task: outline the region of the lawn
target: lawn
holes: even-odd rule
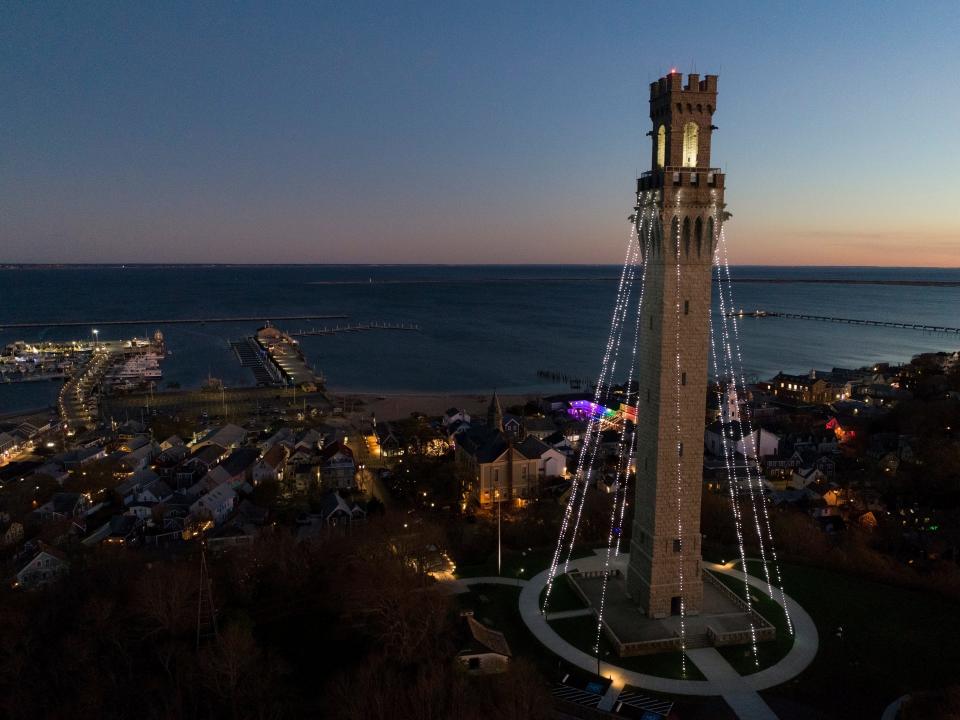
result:
[[[680,652],[624,658],[618,657],[613,646],[602,632],[600,638],[600,652],[602,660],[633,671],[669,678],[695,680],[705,679],[693,663],[687,659],[685,676],[683,670]],[[576,647],[590,655],[596,655],[597,620],[591,615],[550,621],[551,627],[562,637]]]
[[[553,678],[565,663],[541,645],[526,626],[519,614],[518,605],[520,588],[500,585],[473,585],[470,592],[457,595],[457,602],[462,610],[472,610],[476,619],[488,626],[504,633],[514,657],[524,657],[534,662],[547,677]]]
[[[549,566],[553,558],[554,548],[535,548],[521,551],[509,550],[503,551],[501,567],[498,573],[496,552],[492,553],[484,564],[457,566],[456,576],[464,578],[471,577],[501,576],[511,578],[529,579]],[[575,559],[590,556],[594,551],[590,548],[575,548],[572,558]]]
[[[457,596],[457,601],[461,609],[472,610],[476,618],[486,625],[504,633],[514,655],[518,657],[526,657],[535,663],[547,677],[555,677],[560,672],[571,672],[575,675],[582,675],[583,671],[562,660],[544,647],[527,628],[518,611],[519,588],[499,585],[474,585],[471,591]],[[632,658],[618,658],[606,638],[601,638],[601,651],[603,660],[636,671],[666,677],[681,677],[680,653]],[[583,616],[575,618],[550,622],[551,626],[563,637],[589,654],[594,654],[593,647],[595,642],[596,622],[592,616]],[[704,679],[689,660],[687,664],[687,679]]]
[[[790,632],[783,608],[763,592],[751,586],[751,598],[754,608],[767,620],[776,627],[776,639],[771,642],[758,643],[756,655],[750,645],[729,646],[718,648],[718,652],[742,675],[747,675],[775,664],[789,652],[793,645],[793,637]],[[712,573],[723,583],[741,597],[745,597],[745,586],[743,580],[721,573]],[[762,569],[758,567],[750,571],[762,573]]]
[[[571,585],[568,575],[564,574],[555,579],[551,592],[548,612],[557,612],[582,609],[589,607],[576,592]],[[539,602],[542,609],[544,600],[546,593],[546,586],[541,592]]]
[[[811,615],[818,629],[820,645],[815,661],[800,677],[782,686],[765,691],[764,695],[774,706],[778,698],[813,706],[831,717],[879,717],[884,707],[902,694],[957,683],[960,676],[960,604],[933,594],[896,587],[825,569],[789,564],[781,567],[786,591]],[[760,563],[748,563],[750,573],[762,575]]]

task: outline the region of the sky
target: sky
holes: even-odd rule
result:
[[[720,75],[712,164],[727,171],[728,239],[733,261],[742,264],[817,265],[960,266],[960,42],[960,2],[765,2],[379,2],[26,2],[0,5],[0,262],[478,263],[621,263],[636,176],[650,164],[648,86],[672,68]]]

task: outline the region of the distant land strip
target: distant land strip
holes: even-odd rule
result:
[[[825,284],[879,285],[960,287],[960,281],[942,280],[911,280],[889,279],[852,279],[830,278],[743,278],[731,277],[732,281],[736,283],[760,283],[783,284],[792,283]]]
[[[0,322],[0,329],[23,329],[57,327],[86,327],[132,325],[209,324],[244,322],[271,322],[301,320],[315,320],[346,319],[350,316],[341,314],[331,315],[311,314],[307,315],[224,317],[202,318],[155,319],[141,320],[134,319],[120,320],[76,321],[59,321],[15,323],[8,323]]]
[[[499,283],[527,283],[531,282],[550,283],[587,283],[617,281],[619,276],[609,276],[581,277],[574,276],[564,277],[504,277],[480,278],[424,278],[365,280],[329,280],[307,281],[309,285],[409,285],[432,284],[455,284],[459,285]],[[868,285],[950,287],[960,287],[960,281],[950,280],[866,279],[834,278],[746,278],[731,276],[732,282],[740,283],[793,284],[798,283],[815,284]],[[715,277],[713,282],[719,282],[720,278]]]

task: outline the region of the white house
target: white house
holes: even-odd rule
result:
[[[200,498],[190,506],[190,513],[196,516],[208,516],[218,525],[223,523],[232,513],[237,501],[237,492],[227,484],[221,484]]]
[[[457,659],[470,674],[489,674],[505,672],[508,668],[509,660],[511,656],[510,648],[503,634],[484,625],[470,615],[466,617],[470,635],[469,643],[458,653]]]
[[[252,473],[252,480],[254,485],[258,485],[262,482],[271,481],[277,482],[282,481],[286,463],[289,455],[289,450],[283,444],[277,444],[272,445],[254,467]]]
[[[747,432],[745,423],[733,422],[726,427],[726,439],[728,444],[733,443],[733,450],[749,459],[755,459],[762,457],[775,456],[778,450],[780,442],[780,436],[765,429],[754,427],[752,433]],[[714,456],[724,456],[724,425],[718,421],[707,427],[705,431],[705,443],[707,451]]]
[[[338,441],[324,448],[321,452],[321,460],[320,471],[324,486],[328,489],[348,489],[354,487],[355,483],[356,465],[353,452],[346,444]]]
[[[447,410],[442,420],[443,427],[447,427],[455,423],[460,422],[465,423],[469,425],[471,421],[471,416],[464,410],[453,407]]]
[[[797,489],[803,489],[812,484],[826,482],[828,478],[819,468],[815,467],[809,468],[801,468],[795,469],[789,483],[790,487]]]
[[[330,526],[349,524],[366,519],[366,511],[356,503],[349,503],[336,492],[326,493],[322,500],[319,515],[323,524]]]
[[[123,456],[120,460],[120,467],[128,472],[134,473],[148,468],[151,461],[160,454],[160,446],[154,442],[149,442],[140,446]]]
[[[239,447],[245,440],[248,432],[242,427],[232,424],[228,424],[220,428],[212,430],[197,443],[197,447],[201,447],[208,444],[214,444],[229,449],[233,449]]]
[[[26,589],[40,587],[52,582],[69,568],[69,564],[64,554],[55,548],[41,544],[40,548],[33,556],[16,574],[15,587]]]

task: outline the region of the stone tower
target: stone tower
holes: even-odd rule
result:
[[[646,294],[641,319],[635,509],[627,582],[628,593],[650,617],[662,618],[682,611],[692,616],[700,612],[702,599],[700,514],[712,275],[712,261],[723,205],[724,175],[710,165],[712,120],[717,94],[717,76],[690,74],[686,86],[680,73],[673,72],[650,85],[650,115],[653,122],[652,169],[639,178],[637,188],[637,226],[646,264]]]

